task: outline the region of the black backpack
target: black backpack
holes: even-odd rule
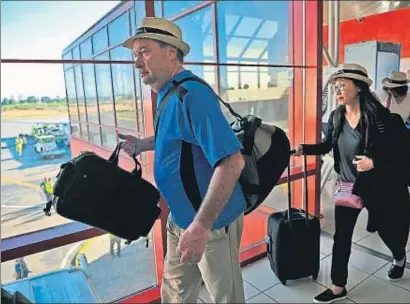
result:
[[[48,202],[44,211],[46,215],[50,216],[50,209],[53,204],[57,213],[63,217],[93,226],[124,239],[129,243],[141,237],[146,237],[160,214],[161,210],[158,205],[160,198],[159,191],[148,181],[143,178],[140,164],[134,156],[135,168],[133,172],[129,172],[119,167],[118,162],[120,150],[120,143],[116,148],[108,160],[107,160],[92,152],[84,152],[73,159],[61,165],[54,187],[54,197],[52,202]]]
[[[245,160],[245,166],[239,180],[242,190],[245,196],[247,205],[245,211],[245,215],[248,214],[258,207],[266,198],[272,190],[289,164],[290,156],[290,143],[286,134],[281,128],[271,125],[263,124],[261,119],[252,115],[242,116],[235,112],[232,107],[221,99],[205,81],[198,77],[189,77],[178,81],[173,80],[173,86],[164,96],[156,113],[154,122],[155,134],[157,134],[160,118],[163,111],[171,96],[176,93],[181,103],[188,91],[181,85],[188,81],[193,81],[198,82],[204,85],[215,94],[218,99],[229,111],[235,117],[235,121],[231,123],[232,129],[243,146],[242,154]],[[190,143],[183,142],[181,154],[181,159],[184,159],[184,168],[181,173],[182,181],[188,181],[184,187],[185,191],[193,206],[198,210],[202,200],[196,180],[192,156],[192,147]]]

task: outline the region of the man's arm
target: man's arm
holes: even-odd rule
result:
[[[244,167],[245,162],[240,151],[238,151],[222,160],[216,167],[210,182],[207,193],[195,218],[194,221],[200,224],[204,229],[210,229],[215,221],[219,216],[228,201]]]
[[[152,137],[146,137],[148,138],[141,139],[139,144],[141,145],[141,152],[151,151],[155,150],[155,136],[150,136]]]

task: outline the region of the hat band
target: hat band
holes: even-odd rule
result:
[[[155,28],[147,27],[142,27],[138,28],[135,34],[136,35],[147,33],[151,33],[160,34],[164,35],[171,36],[178,38],[179,37],[177,37],[171,33],[170,32]]]
[[[347,73],[351,74],[355,74],[368,78],[368,75],[364,72],[360,70],[351,69],[353,70],[347,69],[342,69],[338,70],[338,71],[334,73],[334,76],[342,74],[347,74]]]
[[[393,84],[407,84],[408,81],[406,80],[393,80],[389,78],[387,78],[386,81]]]

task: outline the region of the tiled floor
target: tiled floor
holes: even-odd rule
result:
[[[331,248],[332,240],[327,236],[321,236],[321,267],[318,279],[314,281],[310,278],[295,280],[289,280],[286,286],[282,285],[270,268],[268,259],[264,258],[244,267],[243,274],[246,302],[251,303],[312,303],[312,298],[319,293],[325,290],[330,283]],[[349,266],[348,295],[348,299],[336,303],[410,303],[410,270],[406,269],[404,278],[400,281],[392,283],[386,279],[386,274],[390,264],[387,260],[353,249]],[[199,303],[203,302],[207,303],[211,302],[209,295],[204,286],[201,291]]]

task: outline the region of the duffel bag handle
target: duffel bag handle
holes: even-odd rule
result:
[[[121,143],[119,143],[109,158],[108,161],[112,163],[118,167],[119,155],[121,148]],[[133,158],[135,165],[135,167],[132,173],[140,177],[142,176],[142,168],[140,163],[137,159],[137,158],[134,153]]]

